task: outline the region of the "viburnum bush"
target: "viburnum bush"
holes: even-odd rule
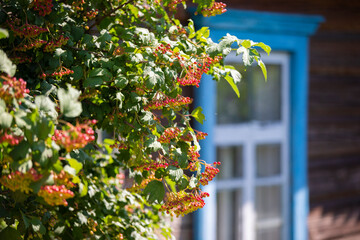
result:
[[[3,0],[0,7],[0,200],[0,239],[158,239],[161,234],[167,238],[171,238],[171,232],[163,218],[166,214],[179,216],[192,212],[204,206],[204,198],[210,195],[201,189],[219,173],[217,163],[209,163],[201,159],[199,140],[204,139],[207,134],[193,129],[190,123],[193,119],[202,123],[205,117],[200,107],[190,110],[192,98],[183,95],[183,86],[200,87],[202,74],[212,75],[216,81],[227,81],[238,95],[236,84],[240,79],[240,73],[232,67],[224,65],[224,59],[232,50],[242,57],[245,66],[257,62],[266,76],[266,69],[256,48],[260,47],[269,54],[270,48],[266,45],[228,35],[215,44],[209,37],[209,29],[204,27],[196,31],[193,22],[181,23],[175,16],[179,4],[185,5],[185,0],[23,0],[17,1]],[[207,0],[193,0],[197,14],[211,16],[225,12],[225,4]]]

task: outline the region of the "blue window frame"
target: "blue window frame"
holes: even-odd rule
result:
[[[315,33],[319,23],[323,21],[323,17],[317,16],[287,14],[234,10],[229,10],[224,14],[216,17],[204,18],[197,16],[193,18],[196,26],[210,26],[211,38],[215,42],[227,33],[234,35],[241,39],[250,39],[254,41],[260,41],[270,45],[273,51],[282,51],[289,54],[290,64],[289,91],[289,161],[289,193],[290,205],[289,213],[290,224],[289,235],[290,239],[307,240],[308,191],[307,176],[307,106],[308,84],[308,58],[309,36]],[[216,147],[214,139],[214,131],[216,124],[216,82],[205,76],[195,94],[195,105],[203,106],[203,111],[207,118],[203,125],[198,124],[196,128],[209,134],[208,138],[202,142],[201,157],[209,162],[214,162],[216,157]],[[210,183],[204,190],[210,193],[211,197],[206,203],[206,207],[195,214],[195,240],[205,239],[211,240],[216,238],[216,183]]]

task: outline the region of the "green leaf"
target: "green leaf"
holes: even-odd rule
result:
[[[29,218],[27,218],[25,214],[21,211],[20,210],[22,217],[23,221],[26,229],[29,227],[31,223]]]
[[[55,103],[51,101],[49,97],[42,95],[35,97],[35,104],[39,110],[41,113],[41,111],[47,114],[53,118],[54,119],[56,119],[58,115],[56,109],[55,110],[56,105]]]
[[[178,185],[179,190],[182,190],[187,188],[189,184],[189,182],[186,178],[182,177],[178,182],[177,187]]]
[[[196,177],[192,176],[189,182],[189,187],[192,188],[196,188],[198,184],[198,179]]]
[[[188,29],[190,30],[189,35],[190,40],[191,38],[195,37],[195,30],[194,23],[190,18],[188,25]]]
[[[88,219],[82,212],[78,212],[77,214],[78,218],[79,219],[81,224],[83,225],[87,225]]]
[[[100,86],[103,82],[103,78],[101,77],[89,77],[84,80],[83,86],[85,87],[89,87],[91,88]]]
[[[87,181],[84,181],[83,179],[83,181],[79,183],[79,189],[80,197],[83,197],[87,195],[88,189],[88,185]]]
[[[54,127],[54,123],[47,118],[45,117],[41,117],[36,124],[36,129],[35,127],[37,137],[42,140],[44,140],[48,138],[49,136],[53,131]]]
[[[71,118],[76,117],[80,115],[82,111],[82,107],[80,101],[79,103],[78,98],[80,95],[80,91],[77,90],[71,87],[71,85],[68,85],[68,91],[65,90],[61,88],[58,91],[58,96],[60,104],[60,109],[61,113],[63,113],[65,117],[69,117]]]
[[[250,55],[250,51],[249,49],[244,47],[241,47],[237,49],[237,55],[243,54],[242,57],[243,62],[245,66],[250,66],[253,60]]]
[[[154,152],[158,151],[158,150],[162,149],[162,146],[160,142],[158,142],[155,136],[150,137],[152,138],[147,139],[145,143],[147,147],[151,148]]]
[[[47,148],[45,142],[43,141],[36,141],[32,146],[32,152],[33,160],[36,162],[40,163],[41,167],[47,167],[47,165],[53,156],[53,152],[51,148]]]
[[[44,234],[46,233],[46,229],[43,225],[40,219],[38,218],[33,218],[35,219],[31,219],[31,223],[32,227],[35,232],[39,232],[40,234]]]
[[[242,46],[246,48],[250,48],[251,46],[251,41],[249,40],[244,40],[241,44]]]
[[[146,186],[143,192],[145,195],[149,195],[148,196],[147,200],[151,203],[154,203],[156,200],[159,204],[162,201],[165,195],[165,189],[163,183],[159,181],[155,180],[153,180]]]
[[[205,116],[202,112],[202,108],[200,107],[198,107],[192,111],[191,116],[195,118],[199,123],[203,124],[203,122],[205,119],[206,121]]]
[[[223,77],[225,78],[225,79],[230,85],[236,94],[239,99],[240,97],[240,93],[238,88],[234,81],[234,79],[228,75],[228,76]]]
[[[13,117],[10,113],[6,112],[2,112],[0,115],[0,126],[3,128],[10,128],[12,123]]]
[[[9,34],[7,30],[2,28],[0,28],[0,39],[9,37]]]
[[[17,169],[21,172],[24,173],[28,172],[33,166],[33,164],[31,160],[28,160],[19,165]]]
[[[73,176],[76,176],[76,170],[72,167],[68,165],[66,165],[63,169],[63,170]]]
[[[0,71],[4,72],[10,76],[14,76],[16,71],[16,65],[12,64],[11,60],[9,59],[4,51],[0,49]]]
[[[117,92],[116,94],[116,98],[119,102],[119,109],[121,109],[123,105],[123,101],[125,97],[121,92]]]
[[[252,46],[256,46],[260,47],[269,55],[271,51],[271,47],[261,42],[255,44]]]
[[[235,69],[230,69],[229,72],[230,70],[230,74],[235,84],[240,82],[241,80],[241,76],[240,72]]]
[[[116,86],[116,87],[120,88],[124,88],[128,83],[128,79],[126,77],[122,76],[115,78],[114,82]]]
[[[257,59],[258,64],[260,67],[264,76],[265,80],[266,82],[267,80],[267,70],[265,65],[261,59]]]
[[[15,161],[19,161],[20,160],[25,159],[28,153],[30,148],[30,144],[26,141],[21,141],[18,145],[14,146],[14,148],[10,153],[11,158]]]
[[[23,239],[20,233],[15,229],[9,226],[7,227],[0,232],[0,239],[1,239],[8,240],[6,239],[13,240],[21,240]]]
[[[166,183],[171,187],[169,188],[173,191],[171,192],[176,192],[176,183],[172,180],[170,178],[166,177],[165,179]]]
[[[81,79],[83,76],[83,68],[80,66],[75,66],[71,68],[74,72],[71,76],[73,77],[73,81],[74,79],[75,81]]]
[[[183,170],[180,168],[178,168],[174,166],[169,166],[167,169],[170,177],[172,180],[177,182],[183,175]]]
[[[75,169],[77,175],[83,167],[83,164],[72,158],[71,159],[67,159],[68,162],[70,166],[74,169]]]
[[[188,165],[188,158],[187,151],[184,151],[184,149],[178,148],[176,148],[174,152],[175,155],[180,167],[182,168],[186,168]],[[197,141],[196,139],[194,140]],[[196,138],[196,136],[194,137]]]
[[[164,74],[160,68],[152,68],[148,67],[144,69],[145,81],[146,87],[148,88],[152,88],[157,84],[163,83],[165,80]]]
[[[55,50],[55,54],[53,54],[57,57],[59,57],[65,54],[66,54],[66,50],[60,49],[62,48],[58,48]]]
[[[112,76],[112,75],[107,69],[103,68],[96,68],[92,70],[89,73],[89,77],[104,77],[102,76],[109,78],[113,77]]]

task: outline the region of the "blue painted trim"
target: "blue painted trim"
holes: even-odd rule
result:
[[[209,26],[212,30],[220,29],[228,31],[229,30],[241,32],[246,31],[251,32],[280,34],[308,36],[313,34],[317,31],[318,24],[324,21],[323,17],[316,15],[285,14],[281,13],[251,11],[235,10],[229,10],[220,16],[205,18],[197,15],[193,18],[196,23],[203,26]]]
[[[194,98],[195,107],[201,106],[206,117],[206,120],[201,124],[197,122],[195,124],[195,129],[208,133],[208,137],[201,141],[201,146],[200,155],[202,159],[209,163],[212,163],[216,161],[216,151],[213,138],[216,121],[216,83],[209,75],[204,75],[200,84],[200,87],[195,90],[195,100]],[[205,200],[205,208],[198,210],[195,214],[195,219],[194,223],[195,227],[194,235],[195,239],[213,239],[213,236],[216,236],[216,228],[210,228],[207,226],[216,226],[216,212],[212,210],[213,206],[216,206],[216,190],[215,185],[213,182],[203,188],[203,190],[209,193],[211,197],[206,199]]]
[[[229,10],[223,15],[207,18],[194,17],[196,26],[209,26],[211,31],[211,38],[215,41],[229,33],[240,38],[250,39],[264,42],[272,47],[276,51],[285,51],[289,53],[291,62],[290,79],[290,152],[291,165],[290,173],[291,181],[290,185],[291,201],[291,221],[290,240],[307,240],[307,217],[309,210],[307,172],[307,109],[308,87],[308,37],[315,32],[318,26],[324,19],[318,16],[299,15],[233,10]],[[200,88],[195,91],[195,104],[203,107],[207,120],[204,124],[195,126],[203,131],[208,132],[209,136],[202,144],[201,157],[210,162],[215,161],[216,151],[212,134],[216,123],[215,115],[216,107],[216,86],[215,81],[210,81],[208,76],[202,82]],[[213,199],[207,206],[211,211],[198,211],[195,215],[195,240],[212,239],[217,235],[211,227],[216,228],[213,222],[209,221],[209,217],[216,214],[216,197],[212,193]],[[211,191],[215,192],[215,188],[210,186]],[[208,237],[210,232],[213,237]]]

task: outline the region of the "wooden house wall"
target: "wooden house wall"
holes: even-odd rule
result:
[[[360,239],[360,1],[318,0],[250,0],[227,0],[226,2],[229,8],[236,8],[244,10],[270,11],[288,13],[313,14],[322,15],[326,20],[315,35],[310,38],[309,114],[308,143],[309,186],[310,206],[309,227],[310,239]]]

